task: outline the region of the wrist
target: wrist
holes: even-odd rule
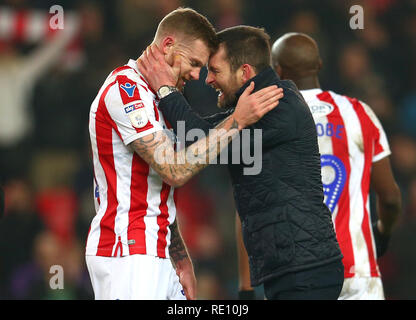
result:
[[[178,92],[178,90],[175,86],[169,85],[161,85],[157,91],[157,95],[159,99],[162,99],[170,94],[174,92]]]
[[[242,124],[234,114],[235,113],[233,113],[230,118],[231,120],[231,125],[230,129],[238,129],[240,131],[246,126]]]

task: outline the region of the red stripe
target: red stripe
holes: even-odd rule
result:
[[[377,139],[378,129],[376,128],[360,103],[357,99],[353,99],[346,97],[353,106],[356,113],[359,119],[363,136],[364,144],[364,154],[365,160],[363,174],[361,181],[361,185],[364,208],[364,214],[362,224],[361,226],[368,250],[371,276],[375,277],[379,276],[376,259],[373,246],[370,224],[370,220],[369,213],[367,209],[367,204],[369,197],[370,178],[373,153],[374,140]]]
[[[379,128],[378,129],[372,121],[371,123],[373,124],[375,136],[374,143],[375,143],[374,150],[374,156],[378,155],[379,154],[384,151],[384,149],[380,142],[380,136],[381,136]]]
[[[100,237],[97,252],[97,256],[111,256],[111,251],[114,245],[115,241],[114,224],[117,211],[118,202],[116,194],[117,182],[113,153],[112,129],[114,128],[118,131],[107,110],[104,99],[108,91],[115,82],[113,82],[107,86],[101,95],[96,115],[96,122],[95,126],[99,161],[104,171],[107,185],[107,208],[105,213],[100,222]]]
[[[162,258],[166,258],[165,252],[167,244],[167,238],[166,240],[168,230],[167,230],[169,223],[168,219],[169,215],[168,211],[167,202],[169,195],[171,187],[167,184],[163,182],[160,196],[161,198],[161,202],[159,208],[161,213],[157,216],[157,223],[159,227],[157,245],[157,253],[158,257]]]
[[[14,39],[16,42],[24,40],[25,36],[25,30],[27,26],[27,17],[28,15],[26,11],[20,11],[16,13],[14,29],[15,30]]]
[[[343,162],[347,173],[347,177],[344,188],[338,203],[338,212],[335,221],[336,234],[340,247],[342,254],[343,252],[344,277],[350,277],[354,276],[354,270],[351,268],[355,265],[354,258],[353,249],[349,227],[350,215],[350,207],[349,184],[351,168],[349,158],[349,150],[348,141],[345,130],[342,130],[341,139],[335,137],[335,134],[331,137],[333,152],[333,154]],[[338,107],[329,93],[325,91],[316,96],[321,100],[327,102],[334,106],[334,110],[327,117],[329,122],[336,126],[340,125],[346,128]]]
[[[121,236],[119,236],[118,239],[117,245],[114,251],[114,252],[113,256],[116,257],[117,257],[118,250],[120,250],[120,256],[123,256],[123,250],[121,240]]]
[[[130,192],[130,203],[128,231],[127,233],[128,241],[134,240],[134,244],[129,245],[129,250],[130,254],[146,254],[146,247],[145,234],[146,226],[144,220],[148,206],[147,200],[148,188],[147,177],[149,173],[149,165],[134,152],[132,163],[131,183]]]

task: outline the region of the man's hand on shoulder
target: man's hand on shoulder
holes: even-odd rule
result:
[[[238,100],[235,110],[232,116],[238,124],[238,129],[240,130],[258,121],[268,112],[275,108],[279,103],[279,99],[283,98],[283,89],[279,88],[275,85],[264,88],[254,93],[252,93],[254,89],[254,82],[251,83],[244,91]]]

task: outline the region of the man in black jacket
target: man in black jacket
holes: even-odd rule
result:
[[[259,121],[247,129],[250,133],[249,143],[242,137],[239,152],[243,152],[247,148],[253,149],[255,144],[261,143],[261,170],[255,174],[247,174],[248,165],[244,163],[229,163],[229,170],[232,180],[235,202],[241,223],[243,240],[249,258],[251,287],[240,286],[241,292],[263,283],[266,299],[337,299],[342,288],[343,274],[342,255],[337,242],[329,210],[323,202],[320,159],[314,121],[308,107],[293,82],[280,79],[270,66],[270,39],[263,29],[246,26],[238,26],[218,32],[219,50],[210,57],[206,82],[219,91],[218,105],[228,110],[204,119],[192,111],[183,95],[176,91],[160,97],[159,108],[176,131],[179,119],[184,121],[186,132],[197,127],[207,132],[232,111],[238,98],[248,86],[254,86],[255,90],[274,84],[283,89],[284,96],[279,102],[279,106],[268,113]],[[176,80],[169,80],[174,73],[170,67],[164,63],[156,48],[151,48],[139,58],[138,63],[153,88],[162,88]],[[253,134],[255,129],[261,129],[261,140]],[[157,66],[158,73],[152,72],[152,64]]]

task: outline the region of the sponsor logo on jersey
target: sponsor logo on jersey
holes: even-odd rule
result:
[[[334,107],[330,104],[326,102],[320,101],[313,101],[309,106],[310,109],[312,114],[314,117],[318,117],[325,116],[331,113],[334,109]]]
[[[147,114],[146,109],[143,103],[142,102],[139,102],[132,104],[124,108],[126,113],[128,115],[132,125],[136,128],[141,128],[145,127],[149,120]]]
[[[124,85],[120,85],[120,86],[127,94],[129,98],[133,97],[135,88],[136,88],[136,85],[133,85],[129,83],[125,83]]]
[[[139,103],[135,103],[128,106],[124,108],[124,109],[127,114],[135,110],[137,110],[141,108],[144,108],[144,104],[141,102],[137,102]]]

